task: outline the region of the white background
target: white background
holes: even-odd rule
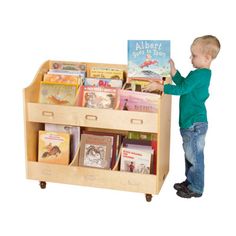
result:
[[[0,61],[1,79],[0,94],[1,98],[0,173],[1,192],[0,197],[0,235],[32,235],[36,236],[53,235],[150,235],[236,235],[235,218],[229,212],[235,213],[236,207],[235,178],[236,180],[235,129],[235,70],[234,55],[236,51],[235,22],[235,9],[232,1],[200,0],[196,1],[184,0],[174,1],[166,0],[124,1],[101,0],[97,1],[85,0],[42,0],[38,1],[26,0],[8,0],[0,2]],[[221,52],[212,65],[212,80],[210,90],[210,97],[207,102],[209,125],[205,153],[206,179],[204,196],[199,199],[182,199],[176,196],[173,184],[184,179],[184,167],[182,146],[178,128],[178,97],[173,97],[170,169],[169,174],[159,195],[154,196],[151,204],[145,201],[144,194],[77,186],[49,183],[45,190],[40,189],[37,181],[26,180],[25,175],[23,112],[22,90],[30,84],[41,64],[47,59],[115,63],[127,64],[127,39],[171,39],[171,54],[179,70],[185,75],[191,70],[189,47],[193,39],[204,34],[214,34],[220,39],[222,46]]]

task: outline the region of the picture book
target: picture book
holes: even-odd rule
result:
[[[69,133],[70,135],[70,161],[72,161],[75,156],[75,154],[80,142],[80,127],[78,126],[63,125],[59,124],[53,124],[45,123],[45,130],[48,131],[58,132]]]
[[[77,62],[73,62],[59,61],[49,61],[49,69],[52,70],[61,70],[78,71],[84,71],[85,73],[86,69],[86,64]]]
[[[132,78],[127,78],[127,80],[126,84],[129,85],[130,89],[128,90],[137,91],[147,92],[149,91],[145,91],[145,87],[147,86],[154,81],[163,85],[164,84],[164,80],[160,79],[145,78],[141,78],[131,77]],[[163,92],[159,90],[155,90],[151,92],[148,93],[155,93],[161,95],[162,93]],[[126,89],[125,87],[124,89]]]
[[[83,166],[100,168],[105,169],[110,169],[111,158],[112,148],[112,144],[113,140],[111,136],[104,136],[88,134],[82,134],[81,137],[81,144],[79,158],[79,166]]]
[[[47,163],[62,164],[67,165],[69,164],[70,144],[70,135],[67,133],[58,132],[44,131],[39,131],[38,148],[38,161],[41,162]]]
[[[119,109],[122,110],[134,111],[147,112],[153,112],[153,113],[157,112],[158,108],[158,103],[160,96],[161,95],[156,94],[139,92],[135,91],[125,90],[120,90],[119,93]]]
[[[106,132],[102,132],[94,131],[83,130],[82,133],[85,134],[91,134],[101,136],[105,136],[105,137],[107,136],[112,137],[112,145],[111,162],[111,168],[112,170],[115,165],[118,153],[119,146],[120,144],[120,135],[118,134]]]
[[[152,174],[156,174],[156,170],[157,154],[157,141],[155,140],[141,140],[125,138],[123,140],[123,146],[127,148],[138,150],[141,150],[146,151],[151,153],[151,158],[150,173]]]
[[[128,40],[128,77],[136,77],[153,78],[160,79],[163,77],[169,76],[170,72],[170,67],[169,63],[170,57],[170,40]]]
[[[123,147],[121,151],[121,156],[120,171],[124,171],[129,172],[144,174],[150,174],[151,160],[152,155],[151,152],[142,150],[127,148]]]
[[[123,84],[122,80],[113,79],[99,78],[85,78],[84,81],[84,86],[93,86],[100,87],[117,88],[122,88],[122,82]]]
[[[73,105],[75,104],[77,89],[78,86],[77,85],[69,84],[53,83],[45,82],[42,81],[40,85],[40,89],[39,102],[42,103],[57,105]]]
[[[117,96],[117,89],[115,88],[100,87],[88,86],[80,86],[79,95],[76,102],[76,105],[84,107],[93,108],[110,109],[114,109],[116,108]]]
[[[156,140],[155,134],[142,132],[132,131],[128,131],[128,139],[144,140],[150,140],[148,141],[155,140]]]
[[[57,74],[44,74],[43,81],[48,82],[56,83],[73,84],[80,85],[82,78],[81,76],[73,75]]]
[[[116,68],[106,68],[96,67],[92,67],[90,70],[90,72],[89,77],[98,78],[106,78],[119,79],[123,80],[123,75],[124,71],[122,69]]]
[[[86,72],[84,71],[68,70],[63,70],[51,69],[46,73],[49,74],[53,74],[66,75],[77,76],[81,78],[83,80],[86,76]]]

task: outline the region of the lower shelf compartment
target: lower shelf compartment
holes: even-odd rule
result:
[[[151,175],[139,174],[117,171],[107,170],[75,166],[70,166],[51,164],[42,163],[30,161],[27,161],[27,178],[30,179],[48,182],[71,184],[85,186],[114,189],[118,190],[127,191],[146,193],[151,194],[157,194],[157,175]]]

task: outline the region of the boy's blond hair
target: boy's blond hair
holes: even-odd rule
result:
[[[219,40],[214,36],[210,35],[204,35],[206,36],[202,36],[195,39],[194,40],[192,44],[192,46],[197,44],[199,43],[202,47],[203,53],[209,55],[214,59],[216,58],[220,50],[221,45],[220,44]]]

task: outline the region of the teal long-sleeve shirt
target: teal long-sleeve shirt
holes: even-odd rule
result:
[[[199,122],[207,122],[207,112],[205,102],[209,96],[209,92],[208,90],[210,83],[211,73],[210,69],[203,68],[201,69],[197,69],[189,73],[186,78],[182,77],[178,70],[175,75],[172,79],[174,81],[175,85],[168,84],[164,85],[164,93],[174,95],[180,95],[179,106],[179,126],[182,128],[188,128],[194,124],[192,123]]]

